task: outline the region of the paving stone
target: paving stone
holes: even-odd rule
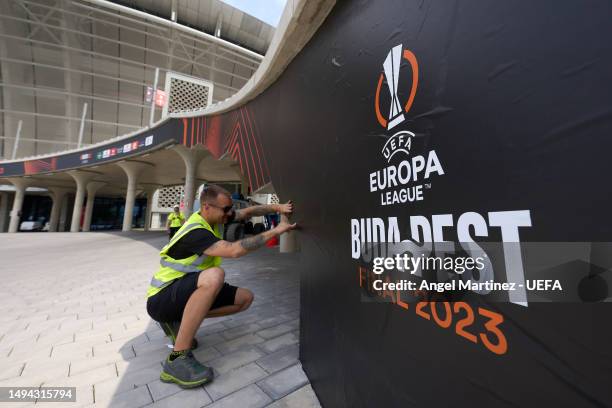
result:
[[[130,372],[155,365],[159,365],[167,356],[169,354],[168,351],[164,351],[164,353],[159,353],[155,354],[151,353],[141,356],[136,357],[132,359],[124,361],[117,361],[116,366],[120,376],[125,375],[126,372]]]
[[[78,320],[85,319],[92,319],[92,321],[97,322],[107,320],[106,313],[102,311],[92,312],[93,311],[88,311],[87,305],[81,305],[80,309],[78,309],[82,311],[77,312],[77,318]]]
[[[95,357],[88,359],[81,359],[70,362],[70,375],[74,375],[85,372],[101,367],[110,365],[114,366],[117,359],[116,355],[112,356],[107,356]]]
[[[139,356],[146,353],[156,351],[163,348],[168,349],[168,344],[170,344],[167,338],[163,338],[155,339],[143,343],[132,345],[132,347],[136,355]]]
[[[152,319],[147,315],[148,316],[143,318],[143,319],[145,322],[148,318],[148,323],[149,323],[146,330],[144,331],[149,332],[151,332],[161,330],[161,328],[160,324]],[[144,305],[143,310],[146,310],[146,305]]]
[[[73,343],[75,338],[75,333],[70,332],[66,331],[53,330],[48,332],[42,333],[38,336],[37,341],[37,347],[45,345],[50,345],[57,346],[69,343]]]
[[[65,312],[49,313],[49,319],[51,320],[55,319],[72,320],[77,320],[77,315],[75,312],[69,311],[70,312]]]
[[[264,305],[257,305],[251,309],[249,309],[249,314],[258,316],[263,317],[270,317],[277,316],[283,313],[283,311],[278,309],[286,308],[277,296],[276,300]]]
[[[194,336],[198,339],[199,343],[203,346],[214,346],[217,344],[225,342],[228,339],[226,339],[218,333],[208,334],[201,336],[200,331]]]
[[[45,382],[54,381],[59,381],[68,378],[66,374],[66,367],[57,370],[53,369],[30,372],[26,376],[22,375],[18,377],[15,377],[4,380],[8,382],[19,379],[23,379],[31,384],[38,385]]]
[[[290,346],[299,343],[299,338],[293,333],[287,333],[267,341],[259,346],[267,352],[271,353],[281,349],[282,348]]]
[[[201,387],[193,389],[182,390],[178,386],[174,385],[174,387],[180,391],[170,396],[157,401],[147,408],[174,408],[178,407],[183,408],[198,408],[209,405],[212,401],[206,392]]]
[[[273,317],[264,318],[264,319],[258,321],[258,324],[264,329],[279,325],[288,321],[291,320],[287,315],[282,314],[278,314]]]
[[[302,369],[301,364],[297,364],[288,368],[278,372],[266,378],[257,384],[269,395],[275,400],[283,397],[288,394],[309,383],[307,376]]]
[[[300,319],[292,319],[288,324],[293,327],[294,327],[297,332],[299,332],[300,328]]]
[[[258,331],[256,334],[266,339],[270,339],[291,331],[295,330],[295,326],[287,323],[281,324],[270,328]]]
[[[50,378],[66,378],[69,374],[69,367],[70,363],[67,361],[60,362],[50,359],[40,359],[38,360],[32,360],[25,363],[25,366],[21,375],[25,377],[32,377],[43,374]]]
[[[119,321],[124,324],[135,322],[139,321],[136,309],[129,307],[131,309],[120,312],[110,313],[106,314],[109,321]]]
[[[11,330],[4,331],[0,333],[4,334],[0,343],[0,350],[10,350],[13,346],[18,345],[23,342],[36,342],[38,335],[32,332],[27,332],[22,329],[9,329]],[[5,355],[8,353],[6,352],[0,353],[0,354]]]
[[[10,346],[23,346],[27,344],[34,344],[39,336],[39,332],[30,331],[24,330],[18,330],[5,333],[4,337],[2,339],[2,349],[10,348]]]
[[[171,351],[173,349],[165,345],[160,347],[156,348],[146,351],[139,355],[134,358],[125,360],[127,364],[133,361],[136,364],[140,364],[140,362],[144,362],[146,366],[146,361],[155,361],[160,362],[164,360],[168,355]]]
[[[202,333],[203,335],[216,333],[229,329],[223,322],[216,320],[220,318],[212,318],[210,319],[206,319],[203,323],[197,333]]]
[[[93,346],[93,352],[94,356],[102,355],[106,356],[111,355],[118,355],[119,359],[127,360],[132,358],[136,356],[132,347],[130,344],[123,343],[119,341],[101,344]]]
[[[124,367],[123,363],[116,363],[117,370],[120,378],[127,377],[134,375],[140,376],[143,375],[142,370],[149,369],[153,372],[157,371],[159,375],[162,366],[162,361],[152,360],[143,360],[142,364],[126,364]],[[139,383],[144,385],[144,382]],[[149,381],[145,382],[148,383]]]
[[[262,378],[266,376],[266,372],[254,363],[252,363],[247,365],[230,371],[217,377],[211,384],[205,386],[206,390],[213,400],[215,401]]]
[[[111,342],[110,334],[105,333],[101,333],[94,330],[90,332],[83,332],[74,334],[74,342],[79,344],[91,346],[103,345]]]
[[[148,338],[150,341],[156,339],[167,338],[163,330],[159,329],[160,330],[155,330],[147,331],[146,334]]]
[[[299,310],[293,312],[287,313],[287,317],[288,316],[292,319],[296,319],[300,317],[300,313]]]
[[[115,395],[124,392],[129,391],[135,388],[133,385],[131,387],[129,383],[124,383],[120,377],[115,377],[93,384],[94,389],[97,396],[96,399],[100,401],[106,401],[111,399]]]
[[[218,351],[213,347],[209,347],[205,348],[201,347],[198,347],[198,349],[194,350],[193,353],[197,360],[201,362],[207,362],[221,356],[221,353]]]
[[[97,406],[101,405],[116,408],[140,408],[153,402],[147,387],[140,387],[135,389],[113,395],[109,398],[106,396],[102,396],[99,399],[96,393],[95,397],[95,402]]]
[[[137,317],[139,316],[135,316],[135,320],[129,321],[124,322],[127,331],[128,330],[138,330],[144,332],[151,326],[151,320],[147,316],[146,320],[142,320]]]
[[[320,408],[321,406],[310,384],[305,386],[276,401],[272,404],[267,407],[269,408]]]
[[[93,331],[100,333],[109,333],[116,330],[126,330],[121,321],[117,321],[109,320],[99,321],[93,322]]]
[[[245,408],[258,408],[268,406],[272,400],[269,396],[264,393],[257,385],[252,384],[217,401],[210,406],[210,408],[232,408],[236,407]]]
[[[237,351],[233,353],[224,355],[223,356],[207,362],[208,365],[214,368],[215,372],[221,375],[228,372],[233,369],[243,366],[252,362],[263,356],[265,354],[257,349],[251,347]]]
[[[45,382],[41,385],[45,387],[76,387],[76,403],[70,403],[69,406],[79,407],[88,405],[94,403],[93,396],[93,386],[89,384],[81,385],[76,385],[69,379],[64,379],[60,380],[50,380]],[[64,404],[53,403],[55,406]],[[37,404],[38,407],[43,405]]]
[[[153,380],[146,385],[148,386],[154,401],[160,400],[181,391],[183,389],[176,384],[172,383],[165,383],[158,379],[162,369],[161,365],[157,371],[157,379]]]
[[[161,365],[157,365],[144,368],[136,371],[124,373],[121,377],[117,377],[101,382],[95,383],[96,395],[100,396],[110,396],[136,388],[147,384],[159,378],[161,370]]]
[[[241,337],[222,343],[216,345],[215,347],[223,354],[227,354],[249,346],[262,343],[264,339],[254,334],[248,334]]]
[[[27,330],[39,331],[39,327],[45,323],[48,319],[48,313],[41,313],[39,314],[33,314],[25,317],[21,317],[19,320],[27,325]]]
[[[61,323],[59,329],[61,331],[70,331],[74,333],[81,332],[90,332],[93,328],[93,322],[87,318],[86,320],[82,320],[66,321]]]
[[[58,346],[54,346],[51,354],[51,358],[56,359],[60,359],[65,357],[73,359],[82,358],[88,358],[93,357],[93,351],[91,346],[87,346],[76,343],[66,343]]]
[[[275,310],[279,313],[289,313],[297,310],[297,309],[296,305],[286,305],[284,306],[278,306]]]
[[[0,369],[0,380],[7,379],[19,376],[22,372],[24,369],[26,363],[22,363],[21,362],[17,363],[14,363],[10,365],[1,366]]]
[[[93,384],[105,381],[105,380],[118,377],[116,369],[114,365],[109,365],[101,367],[81,373],[75,374],[74,375],[71,373],[67,380],[76,386],[80,385]]]
[[[52,345],[43,345],[37,348],[35,341],[33,342],[21,343],[16,345],[6,354],[5,355],[7,361],[18,359],[30,359],[42,357],[48,357],[51,355]]]
[[[232,329],[227,329],[220,334],[226,339],[231,340],[239,337],[249,333],[256,332],[262,328],[256,323],[252,323],[250,324],[246,324],[236,327]]]
[[[26,377],[20,376],[8,379],[0,380],[0,387],[35,387],[39,386],[49,379],[42,377]]]
[[[233,328],[247,324],[255,322],[261,317],[254,314],[252,315],[248,315],[241,317],[237,317],[232,319],[225,322],[223,323],[229,328]]]
[[[110,332],[110,335],[113,342],[121,340],[125,342],[130,342],[130,344],[136,344],[143,343],[149,341],[149,339],[146,334],[141,331],[143,330],[125,330],[121,329],[121,330],[117,329]]]
[[[293,365],[299,361],[299,347],[297,344],[291,346],[280,349],[280,350],[265,356],[256,361],[258,365],[265,369],[268,373],[272,373]]]

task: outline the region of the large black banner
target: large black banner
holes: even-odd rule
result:
[[[612,47],[607,39],[612,36],[612,4],[604,1],[570,2],[340,1],[313,39],[272,87],[246,107],[259,131],[273,185],[283,199],[295,199],[300,232],[302,286],[301,359],[323,405],[331,407],[384,406],[612,406],[612,308],[609,301],[612,190],[607,181],[612,128]],[[476,248],[491,257],[485,272],[471,274],[474,281],[484,281],[484,275],[516,286],[495,296],[485,288],[450,292],[385,290],[372,293],[372,260],[398,241],[405,241],[396,252],[418,248],[426,255]],[[431,271],[421,271],[422,278],[431,277]]]
[[[173,140],[189,146],[202,142],[217,157],[228,155],[235,159],[254,190],[271,182],[282,200],[295,200],[301,253],[301,360],[322,403],[327,407],[430,406],[612,406],[612,318],[611,296],[612,186],[607,182],[612,146],[612,45],[612,4],[606,1],[558,2],[556,1],[340,1],[316,34],[274,85],[244,107],[220,116],[169,121]],[[415,259],[463,255],[479,258],[484,268],[458,273],[439,267],[375,272],[376,260],[408,253]],[[376,281],[387,283],[406,281],[407,288],[374,286]],[[420,284],[428,281],[450,287],[423,289]],[[514,286],[490,289],[492,283]],[[469,280],[477,286],[460,287]]]

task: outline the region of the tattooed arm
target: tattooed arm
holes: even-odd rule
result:
[[[230,242],[223,240],[217,242],[204,251],[204,254],[210,256],[216,256],[228,258],[237,258],[264,246],[268,240],[285,232],[296,228],[296,224],[290,224],[286,222],[281,222],[277,227],[254,236],[245,238],[235,242]]]
[[[279,212],[287,215],[292,213],[293,209],[293,205],[291,201],[289,201],[285,204],[281,204],[259,205],[249,207],[236,211],[235,220],[239,221],[243,221],[248,219],[252,217],[261,216],[265,215]]]

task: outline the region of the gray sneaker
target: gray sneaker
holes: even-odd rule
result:
[[[179,321],[174,322],[159,322],[162,328],[167,337],[169,337],[174,346],[177,337],[180,325]],[[191,348],[193,350],[199,346],[198,342],[194,337]]]
[[[194,388],[209,382],[213,380],[214,374],[212,369],[202,364],[196,359],[191,351],[188,351],[171,362],[168,356],[163,365],[163,369],[160,376],[160,380],[167,383],[173,382],[184,388]]]

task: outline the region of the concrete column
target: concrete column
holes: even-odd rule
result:
[[[122,231],[130,231],[132,227],[133,215],[133,210],[135,201],[137,180],[140,173],[146,168],[153,168],[152,164],[144,162],[132,161],[126,161],[118,163],[118,164],[125,172],[128,179],[128,184],[127,189]]]
[[[66,222],[68,218],[68,213],[69,201],[67,196],[65,196],[63,201],[61,205],[60,215],[58,225],[57,231],[62,232],[66,231]]]
[[[58,225],[61,206],[64,200],[65,193],[55,193],[50,188],[50,195],[53,201],[52,206],[49,222],[49,232],[56,232]]]
[[[84,218],[82,231],[89,232],[91,225],[91,221],[96,192],[107,183],[103,182],[95,182],[89,182],[87,186],[87,199]]]
[[[137,175],[131,175],[133,176],[128,175],[128,184],[126,194],[126,198],[124,210],[124,216],[123,220],[122,231],[130,231],[132,227],[133,217],[133,209],[135,202],[135,196],[136,194],[135,189],[136,185],[136,181]]]
[[[53,201],[50,217],[49,224],[49,232],[55,232],[59,230],[58,226],[62,204],[64,203],[66,195],[70,190],[69,189],[49,187],[50,195]]]
[[[7,222],[8,212],[9,195],[7,192],[4,192],[0,193],[0,233],[5,232]]]
[[[88,183],[96,174],[88,172],[80,171],[71,171],[67,173],[69,173],[74,179],[76,183],[77,187],[72,215],[71,225],[70,230],[72,232],[79,232],[80,228],[80,219],[83,207],[87,185]]]
[[[12,209],[10,216],[9,230],[7,231],[10,233],[14,233],[18,231],[20,220],[23,203],[25,196],[25,192],[30,183],[22,178],[9,178],[8,180],[14,185],[16,189],[15,196]]]
[[[195,148],[190,149],[178,144],[174,149],[179,154],[183,160],[186,168],[185,171],[184,200],[184,210],[183,210],[185,217],[189,217],[191,215],[193,208],[194,197],[196,185],[196,174],[198,166],[203,158],[206,156],[206,152]]]
[[[147,205],[146,210],[144,230],[149,231],[151,227],[152,208],[154,193],[162,186],[146,186],[145,192],[147,199]]]
[[[145,231],[149,231],[151,226],[152,208],[154,194],[157,189],[153,190],[148,190],[146,193],[147,201],[147,205],[145,219],[144,229]]]

